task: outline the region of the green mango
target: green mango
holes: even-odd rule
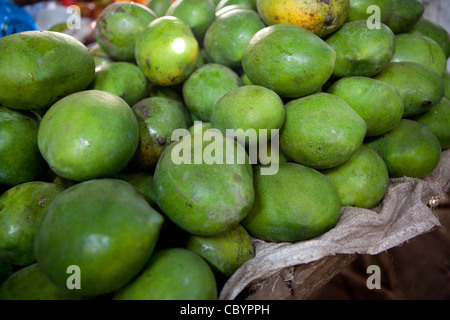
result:
[[[348,16],[346,21],[368,20],[371,16],[372,17],[375,11],[369,10],[370,6],[377,6],[379,10],[380,16],[380,22],[384,22],[386,19],[391,9],[391,0],[350,0],[350,4]]]
[[[212,236],[231,229],[245,217],[253,204],[254,194],[252,178],[253,172],[244,147],[229,137],[216,133],[209,139],[201,133],[191,135],[187,134],[171,144],[164,150],[157,164],[154,175],[154,184],[158,206],[174,223],[187,232],[202,236]]]
[[[185,248],[168,248],[157,251],[150,259],[146,267],[138,277],[115,293],[113,300],[216,300],[218,295],[216,281],[213,272],[205,260],[195,253]]]
[[[385,25],[380,23],[380,29],[370,29],[365,20],[346,22],[341,28],[327,38],[326,42],[336,53],[336,63],[333,72],[333,77],[338,78],[353,76],[362,76],[371,77],[383,70],[390,61],[394,53],[396,45],[394,33]]]
[[[298,163],[317,169],[327,169],[338,166],[349,160],[361,145],[366,135],[367,125],[361,116],[340,97],[327,93],[318,93],[293,100],[286,104],[286,118],[280,134],[280,148],[289,158]]]
[[[298,98],[316,92],[325,84],[332,74],[336,59],[336,52],[324,41],[314,34],[298,26],[286,24],[276,24],[262,29],[253,36],[245,48],[242,58],[242,66],[243,70],[253,84],[264,86],[276,92],[283,98]]]
[[[381,72],[374,77],[374,79],[382,81],[394,87],[398,92],[402,98],[404,105],[404,112],[403,117],[407,118],[427,112],[430,108],[441,100],[445,92],[443,80],[439,74],[424,65],[413,62],[393,62],[388,64]]]
[[[3,193],[0,197],[0,261],[6,262],[14,265],[23,266],[29,265],[36,262],[34,250],[34,241],[37,227],[40,222],[45,210],[58,194],[64,190],[64,187],[53,183],[38,181],[31,181],[16,186]]]
[[[257,7],[256,6],[256,1],[252,0],[220,0],[217,4],[215,8],[216,12],[230,6],[237,5],[239,5],[246,8],[251,9],[256,11]]]
[[[170,6],[172,2],[172,0],[149,0],[147,4],[147,7],[153,11],[158,17],[164,16],[166,12]]]
[[[443,79],[445,91],[445,97],[448,99],[450,99],[450,73],[446,72],[442,77]]]
[[[422,17],[418,21],[414,26],[409,32],[416,34],[421,34],[435,41],[441,47],[445,54],[446,58],[450,58],[450,41],[449,32],[441,25]]]
[[[375,150],[364,144],[362,144],[355,154],[346,162],[340,166],[330,169],[321,172],[337,187],[340,197],[342,206],[352,206],[370,209],[379,203],[382,199],[388,187],[389,181],[389,174],[385,163],[383,159]]]
[[[417,22],[422,16],[425,10],[424,4],[418,0],[391,0],[391,8],[386,18],[384,23],[396,34],[409,32],[414,26]]]
[[[130,165],[141,170],[154,170],[163,150],[172,142],[172,134],[175,129],[187,129],[188,125],[183,110],[184,106],[180,102],[170,99],[162,97],[151,97],[143,100],[134,105],[132,108],[138,122],[139,128],[139,143],[136,151]]]
[[[238,224],[232,229],[218,235],[209,237],[203,237],[190,234],[186,242],[186,248],[198,254],[207,261],[213,270],[222,274],[229,278],[243,264],[255,256],[255,250],[249,234],[241,224]]]
[[[418,121],[429,128],[435,135],[438,139],[441,145],[441,149],[446,149],[450,148],[450,100],[445,96],[440,102],[432,107],[425,113],[418,116],[412,118],[412,120]]]
[[[183,82],[195,69],[199,54],[199,44],[191,30],[187,24],[178,18],[171,16],[164,16],[156,19],[149,24],[137,37],[135,47],[135,56],[137,64],[152,83],[162,86],[172,86]]]
[[[207,29],[212,22],[215,18],[215,7],[211,1],[199,0],[179,0],[172,3],[164,15],[170,16],[174,16],[182,20],[190,27],[196,38],[199,43],[202,43],[204,35]]]
[[[106,52],[102,49],[98,43],[95,43],[94,45],[89,48],[89,50],[94,59],[95,63],[96,68],[97,67],[113,62],[114,60],[109,57]]]
[[[403,33],[405,34],[397,34],[395,42],[395,51],[390,62],[415,62],[426,66],[438,73],[439,75],[443,75],[447,66],[447,58],[441,47],[432,39],[419,34]]]
[[[217,101],[230,91],[242,85],[242,82],[238,74],[230,68],[216,63],[208,63],[197,69],[184,81],[183,88],[183,97],[187,107],[191,113],[201,120],[209,122],[210,120],[212,110]]]
[[[257,32],[265,27],[264,23],[255,11],[247,9],[236,9],[220,15],[211,23],[205,34],[204,38],[203,45],[208,55],[214,63],[220,64],[235,69],[241,68],[241,64],[244,48],[250,40]]]
[[[107,55],[114,60],[119,61],[134,61],[135,57],[135,50],[134,52],[136,38],[140,32],[144,30],[150,22],[157,18],[157,15],[149,8],[141,4],[133,2],[114,2],[105,7],[97,19],[94,31],[94,36],[96,41]]]
[[[95,179],[77,184],[60,193],[51,203],[37,230],[35,242],[35,249],[37,260],[45,276],[55,285],[62,290],[70,291],[66,284],[70,275],[67,270],[69,266],[76,265],[79,269],[79,280],[81,288],[76,291],[77,295],[85,297],[93,297],[113,292],[131,281],[141,270],[152,254],[155,247],[164,218],[161,214],[152,208],[144,197],[133,187],[125,181],[114,179]]]
[[[296,242],[311,239],[321,235],[332,228],[338,221],[341,211],[341,204],[338,191],[328,178],[318,171],[312,168],[295,163],[282,163],[275,175],[262,175],[257,171],[254,176],[255,201],[251,210],[241,223],[245,229],[254,237],[268,241],[277,242]]]
[[[87,47],[76,39],[66,34],[49,31],[29,31],[13,34],[0,38],[0,104],[13,109],[31,110],[48,107],[63,97],[75,92],[86,89],[94,77],[95,69],[95,62]]]
[[[285,115],[285,110],[283,102],[279,95],[272,90],[262,86],[254,85],[242,86],[231,90],[227,93],[214,105],[211,115],[211,126],[226,134],[228,129],[239,130],[243,130],[236,134],[239,141],[248,145],[254,145],[262,143],[265,144],[271,140],[272,136],[272,130],[278,132],[284,123]],[[255,135],[251,136],[246,133],[251,132],[254,130]]]
[[[389,173],[389,177],[393,178],[402,177],[423,178],[432,172],[438,165],[441,155],[441,146],[438,139],[428,127],[416,121],[409,119],[402,119],[399,124],[387,133],[372,140],[368,140],[366,143],[380,154],[385,162]]]
[[[83,299],[76,295],[58,288],[48,280],[41,270],[39,264],[35,263],[19,270],[13,273],[0,287],[0,300],[78,300]]]
[[[153,173],[146,171],[124,171],[115,175],[111,178],[122,180],[127,182],[130,184],[143,195],[148,202],[153,208],[157,208],[156,196],[153,185]]]
[[[338,96],[348,103],[364,120],[367,125],[366,137],[384,134],[390,130],[402,119],[404,110],[402,98],[395,88],[384,82],[370,78],[364,77],[345,77],[335,82],[328,88],[327,92]]]
[[[87,90],[72,94],[55,103],[47,112],[41,122],[38,132],[38,147],[44,158],[56,174],[70,180],[79,181],[108,177],[121,171],[131,159],[136,151],[139,140],[139,127],[135,116],[129,105],[122,99],[116,95],[108,92],[96,90]]]
[[[123,99],[131,106],[148,96],[148,79],[138,66],[129,62],[112,62],[97,68],[96,69],[95,77],[89,88],[91,90],[97,90],[106,91],[115,94]]]
[[[38,148],[37,139],[39,124],[38,118],[30,112],[23,112],[0,106],[0,184],[11,186],[33,180],[43,171],[46,166],[45,162],[40,153]]]

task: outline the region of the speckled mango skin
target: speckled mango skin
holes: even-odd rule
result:
[[[34,250],[34,240],[37,227],[45,210],[57,195],[64,190],[64,187],[56,184],[38,181],[31,181],[16,186],[8,190],[0,196],[0,261],[8,262],[15,265],[24,266],[34,263],[36,260]]]
[[[349,0],[289,0],[285,1],[273,0],[257,0],[257,10],[264,21],[267,25],[280,24],[293,24],[304,28],[312,32],[321,37],[327,36],[340,28],[347,18],[349,12],[350,4]]]
[[[383,158],[389,171],[389,177],[393,178],[402,177],[422,178],[429,174],[435,169],[439,162],[441,155],[441,146],[438,139],[427,126],[411,119],[402,119],[399,124],[387,133],[381,136],[367,142],[367,144],[379,153]]]
[[[180,102],[164,97],[150,97],[142,100],[133,106],[132,109],[136,117],[139,127],[139,143],[134,156],[130,164],[139,169],[153,171],[163,150],[171,143],[171,135],[174,130],[182,128],[186,129],[188,126],[185,116],[182,110],[184,107]]]
[[[170,16],[163,16],[152,21],[139,35],[136,39],[135,48],[135,59],[138,65],[150,81],[156,85],[165,86],[175,85],[182,82],[194,71],[199,55],[199,45],[193,33],[188,25],[178,18]]]
[[[223,136],[223,141],[230,140],[235,146],[232,150],[228,149],[224,154],[222,164],[215,163],[207,164],[204,156],[200,159],[201,164],[195,164],[195,153],[200,151],[204,154],[206,147],[212,148],[211,143],[207,142],[201,142],[202,134],[193,134],[190,141],[182,139],[169,145],[164,151],[159,160],[154,173],[154,185],[158,205],[165,214],[178,226],[189,233],[201,236],[212,236],[229,230],[239,223],[248,213],[253,203],[254,195],[252,178],[253,174],[251,165],[246,154],[244,154],[246,158],[244,164],[237,163],[238,147],[240,152],[245,151],[241,145]],[[190,152],[191,164],[185,163],[175,164],[172,159],[172,151],[178,145],[173,153],[177,154],[184,143],[187,147],[191,142],[190,150],[182,152]],[[226,164],[225,153],[234,155],[234,163]]]
[[[248,43],[244,51],[242,59],[242,66],[245,73],[253,84],[264,86],[277,92],[282,98],[298,98],[315,92],[321,88],[331,76],[336,63],[336,52],[324,41],[314,34],[300,27],[287,24],[276,24],[262,29],[255,34]]]
[[[10,35],[0,39],[0,104],[13,109],[29,110],[48,107],[58,100],[65,96],[78,91],[84,90],[94,78],[95,68],[95,61],[86,46],[74,38],[66,34],[48,31],[28,31]]]
[[[255,254],[255,250],[249,234],[241,224],[237,224],[233,229],[215,236],[207,237],[203,237],[192,235],[189,236],[185,247],[195,252],[205,259],[213,269],[229,277],[243,264],[247,261],[253,258]]]
[[[403,100],[404,106],[404,112],[403,117],[408,118],[422,114],[428,111],[434,105],[440,102],[445,93],[444,81],[442,77],[434,71],[423,65],[413,62],[391,62],[378,74],[372,78],[388,83],[395,88],[399,93]]]
[[[447,58],[440,45],[433,40],[424,35],[406,33],[404,34],[397,34],[395,42],[395,51],[393,56],[391,62],[403,62],[407,61],[419,63],[428,67],[437,73],[442,76],[446,70],[447,64]],[[414,51],[410,49],[414,47]]]
[[[158,16],[150,9],[138,3],[130,2],[116,2],[108,5],[102,12],[98,18],[94,31],[94,35],[96,40],[99,45],[108,56],[114,60],[119,61],[134,61],[134,45],[137,35],[152,21]]]

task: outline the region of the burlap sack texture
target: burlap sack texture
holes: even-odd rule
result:
[[[321,236],[310,240],[293,243],[272,243],[253,238],[256,252],[255,257],[241,266],[225,284],[219,295],[220,300],[233,300],[247,287],[256,286],[272,275],[279,273],[287,268],[307,263],[338,254],[363,254],[376,255],[386,250],[399,245],[419,235],[441,226],[440,222],[432,210],[439,205],[439,201],[450,188],[450,148],[442,153],[440,163],[432,174],[422,179],[408,178],[409,177],[390,179],[389,187],[382,201],[375,207],[370,210],[352,207],[343,207],[340,219],[335,227]]]

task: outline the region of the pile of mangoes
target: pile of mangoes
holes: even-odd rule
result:
[[[147,6],[131,2],[115,2],[106,7],[97,20],[94,32],[96,43],[88,47],[65,33],[38,31],[17,33],[0,39],[0,299],[216,299],[221,286],[240,266],[255,256],[252,237],[271,242],[296,242],[316,238],[335,226],[345,205],[371,209],[381,201],[392,177],[424,178],[437,167],[442,151],[450,146],[450,78],[446,71],[450,48],[449,33],[442,27],[423,18],[424,8],[418,0],[175,0],[150,0]]]

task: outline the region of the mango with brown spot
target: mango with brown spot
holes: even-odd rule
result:
[[[321,37],[328,35],[339,29],[346,20],[349,13],[350,4],[349,0],[289,0],[285,1],[271,0],[257,0],[257,9],[264,22],[268,25],[279,24],[293,24],[304,28],[312,32]]]

